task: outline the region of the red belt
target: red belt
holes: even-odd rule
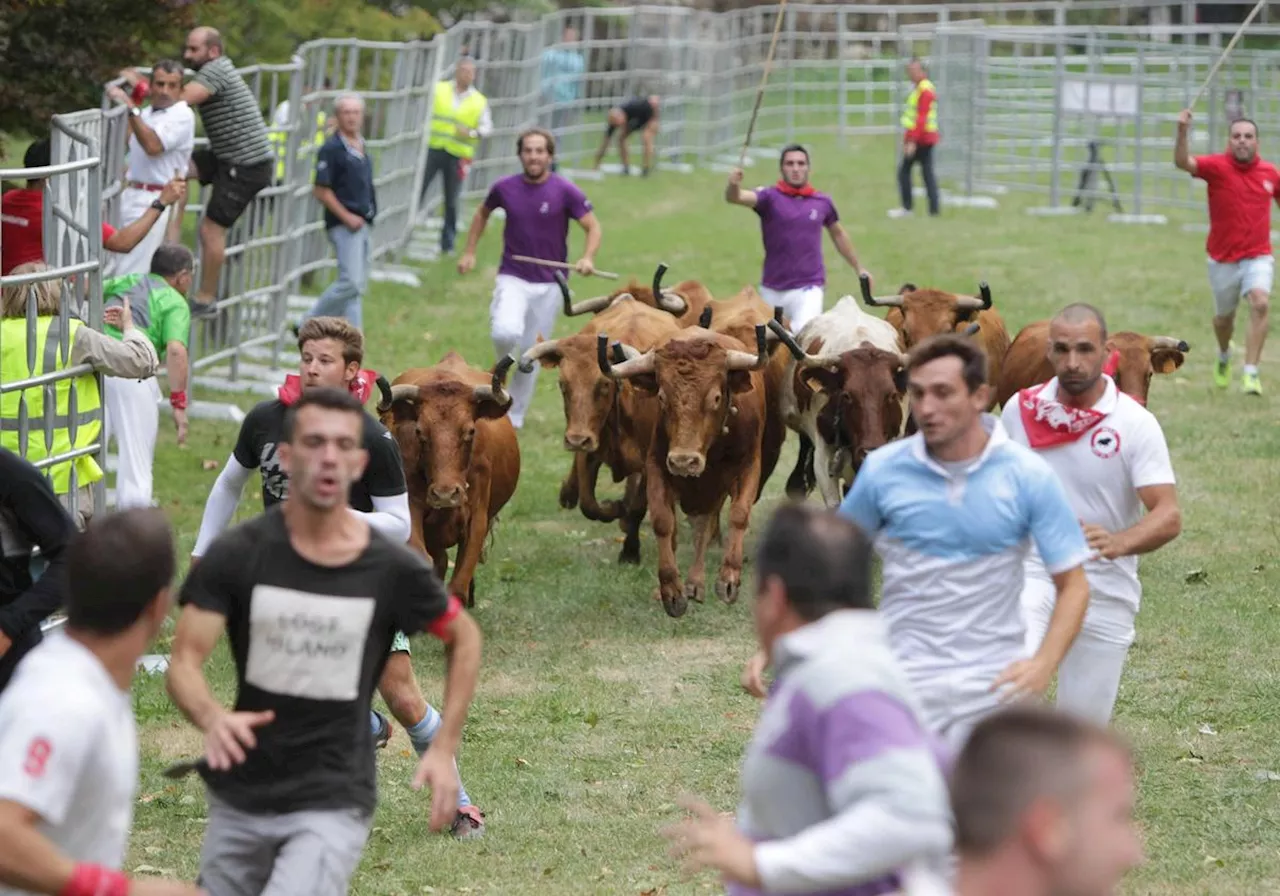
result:
[[[141,189],[150,192],[162,192],[164,188],[163,184],[159,185],[146,183],[135,181],[128,181],[126,185],[131,188]]]

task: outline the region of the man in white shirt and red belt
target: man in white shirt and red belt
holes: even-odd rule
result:
[[[1002,422],[1011,439],[1029,446],[1048,462],[1060,479],[1095,554],[1084,566],[1091,596],[1083,626],[1059,668],[1057,705],[1104,725],[1111,717],[1141,598],[1137,555],[1162,547],[1181,532],[1181,517],[1168,448],[1159,422],[1146,408],[1120,390],[1103,370],[1108,361],[1106,324],[1100,310],[1079,302],[1063,308],[1050,323],[1049,358],[1057,375],[1047,383],[1023,390],[1003,408]],[[1054,587],[1035,548],[1028,552],[1022,598],[1029,650],[1039,646],[1054,607]]]

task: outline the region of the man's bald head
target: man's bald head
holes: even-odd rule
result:
[[[193,36],[201,42],[206,48],[215,49],[221,52],[223,48],[222,38],[218,30],[209,26],[200,26],[193,30]]]
[[[1098,326],[1101,340],[1105,342],[1107,335],[1107,328],[1104,315],[1101,310],[1090,304],[1081,302],[1070,304],[1061,309],[1050,322],[1051,328],[1056,322],[1072,326],[1093,322]]]
[[[215,29],[208,26],[199,26],[189,32],[184,49],[183,58],[186,65],[194,70],[198,70],[212,60],[222,56],[224,51],[221,34]]]

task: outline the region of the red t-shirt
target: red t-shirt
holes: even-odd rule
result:
[[[1210,258],[1223,263],[1233,263],[1243,259],[1271,255],[1271,206],[1280,182],[1280,171],[1271,163],[1257,157],[1249,164],[1240,164],[1229,153],[1195,156],[1196,176],[1207,183],[1210,230],[1205,247]]]
[[[30,262],[44,261],[42,239],[43,213],[43,190],[39,188],[30,189],[24,188],[11,190],[0,196],[0,275],[7,275],[16,266]],[[102,238],[104,243],[115,233],[115,229],[104,222],[102,226]]]

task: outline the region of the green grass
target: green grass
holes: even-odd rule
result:
[[[1089,299],[1106,309],[1111,327],[1184,337],[1192,346],[1185,368],[1152,384],[1151,406],[1166,427],[1186,516],[1181,539],[1142,562],[1146,596],[1117,708],[1116,725],[1137,744],[1148,865],[1131,876],[1124,893],[1178,896],[1275,892],[1280,883],[1280,786],[1254,777],[1280,768],[1277,678],[1270,659],[1279,636],[1280,530],[1274,513],[1278,364],[1263,364],[1266,397],[1250,398],[1211,387],[1212,345],[1201,236],[1170,228],[1109,225],[1101,214],[1056,220],[1024,216],[1020,208],[1042,200],[1008,195],[999,210],[953,209],[937,220],[889,221],[884,213],[894,202],[892,144],[883,139],[815,145],[816,183],[835,196],[859,254],[885,289],[907,280],[967,292],[985,278],[1012,331],[1072,300]],[[571,458],[560,448],[563,420],[554,377],[544,372],[520,442],[524,473],[478,578],[476,615],[487,637],[482,675],[460,759],[467,788],[489,817],[486,840],[463,844],[426,831],[427,799],[407,789],[413,757],[402,729],[379,758],[380,804],[373,836],[351,891],[357,894],[696,893],[715,886],[711,875],[685,881],[667,856],[657,829],[677,817],[676,797],[691,790],[726,811],[736,804],[738,764],[759,707],[737,685],[738,671],[754,645],[748,606],[708,601],[673,621],[653,599],[657,566],[651,529],[644,529],[641,567],[616,566],[618,530],[557,506],[558,486]],[[660,259],[671,265],[670,282],[697,276],[721,296],[757,280],[761,253],[755,216],[722,203],[722,176],[704,172],[584,183],[605,229],[599,266],[646,279]],[[366,302],[368,365],[389,374],[435,362],[450,348],[486,367],[493,360],[486,319],[502,224],[493,222],[476,273],[460,278],[447,262],[422,269],[422,290],[376,285]],[[201,741],[165,698],[161,679],[141,677],[136,688],[144,760],[129,864],[195,877],[203,828],[203,791],[194,778],[173,785],[158,774],[167,762],[196,753]],[[166,419],[157,458],[157,497],[170,512],[185,554],[192,544],[208,491],[234,440],[235,427],[196,421],[186,450],[178,450]],[[419,638],[414,663],[428,699],[440,697],[442,658],[435,643]],[[779,497],[796,450],[792,438],[751,522],[754,533]],[[829,249],[828,305],[857,285]],[[233,685],[228,652],[219,647],[210,671],[217,693],[229,701]],[[259,510],[256,481],[242,500],[242,517]],[[748,174],[750,184],[772,181],[771,165],[761,163]],[[681,521],[681,569],[688,569],[689,528]],[[608,284],[577,282],[580,296]],[[582,325],[561,319],[557,336]],[[711,577],[721,556],[712,548]]]

